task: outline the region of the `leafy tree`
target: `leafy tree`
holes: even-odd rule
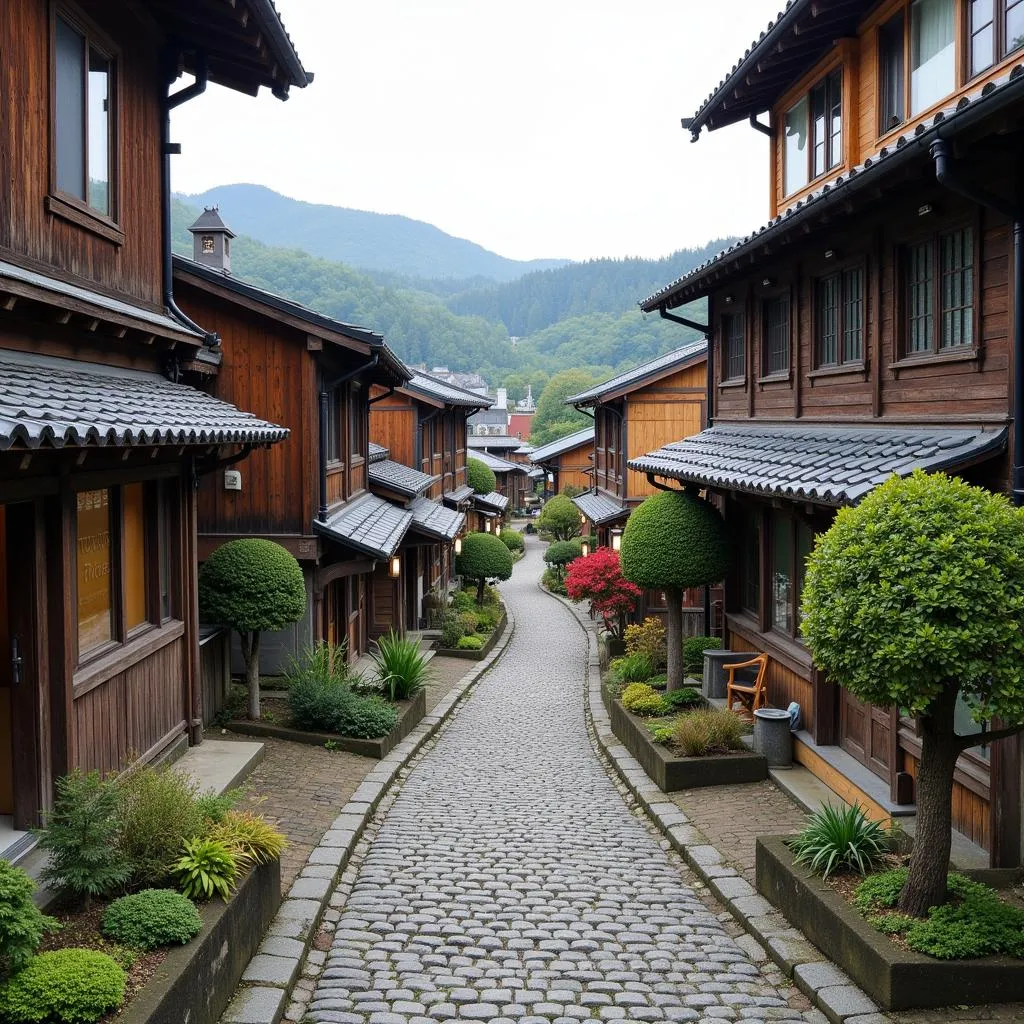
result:
[[[728,569],[728,549],[725,525],[717,510],[709,503],[682,491],[660,491],[645,499],[631,514],[626,523],[621,542],[621,565],[624,576],[642,588],[664,590],[666,595],[666,635],[668,652],[667,690],[682,689],[684,678],[682,651],[682,591],[688,588],[713,584],[722,580]]]
[[[918,472],[906,479],[893,478],[870,493],[858,506],[841,510],[831,528],[819,538],[808,561],[801,628],[818,666],[859,698],[879,706],[896,706],[917,718],[922,747],[916,786],[917,824],[907,883],[899,898],[899,911],[919,918],[944,902],[951,840],[951,807],[954,767],[960,752],[1024,730],[1024,684],[1020,667],[1024,658],[1024,514],[1004,497],[940,474]],[[985,726],[994,717],[1001,719],[1001,729],[958,736],[953,720],[958,696],[965,700],[975,721]]]
[[[546,502],[542,509],[537,521],[537,529],[555,540],[568,540],[579,535],[581,531],[580,513],[570,499],[564,493],[553,497]]]
[[[496,486],[496,477],[493,471],[481,460],[473,457],[467,457],[467,482],[477,494],[487,494],[494,491]]]
[[[545,431],[554,424],[573,424],[572,430],[578,430],[593,423],[592,417],[565,404],[566,397],[585,391],[597,381],[587,370],[575,370],[564,370],[551,377],[537,401],[537,411],[531,427],[531,444],[546,443]],[[567,430],[556,435],[551,440],[573,431]]]
[[[259,646],[261,631],[282,629],[299,619],[306,609],[306,595],[302,572],[295,558],[279,544],[258,538],[245,538],[226,543],[214,551],[200,569],[198,581],[200,612],[205,621],[235,630],[239,633],[249,692],[249,715],[254,720],[260,719],[259,676]]]
[[[581,557],[582,553],[582,538],[577,537],[569,540],[557,540],[547,546],[543,555],[543,559],[553,570],[556,577],[559,581],[564,580],[566,568],[570,563]]]
[[[511,553],[499,537],[486,533],[472,533],[463,538],[461,553],[456,558],[456,573],[477,583],[477,604],[482,606],[484,599],[484,589],[488,579],[507,580],[512,575],[513,561]]]
[[[594,611],[602,615],[605,627],[621,640],[624,634],[626,616],[634,611],[643,591],[622,575],[619,554],[610,548],[603,547],[597,549],[587,556],[578,558],[569,563],[566,578],[566,588],[569,598],[575,602],[589,600]]]

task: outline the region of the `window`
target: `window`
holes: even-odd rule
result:
[[[856,267],[831,275],[816,282],[816,366],[820,369],[863,362],[864,342],[864,268]]]
[[[812,179],[820,176],[840,165],[842,161],[842,67],[828,74],[786,112],[784,123],[785,136],[784,169],[785,193],[789,195],[804,187]]]
[[[353,384],[349,395],[351,419],[350,436],[350,451],[353,456],[358,457],[365,456],[367,449],[367,410],[359,385]]]
[[[794,557],[792,520],[773,514],[772,521],[770,618],[771,627],[787,633],[793,633],[793,604],[794,586],[793,569]]]
[[[969,60],[971,76],[975,76],[1024,46],[1024,0],[971,0],[969,7],[969,25],[970,39]]]
[[[203,235],[201,238],[201,252],[205,255],[212,255],[215,251],[215,243],[213,235]]]
[[[125,624],[128,633],[147,623],[145,518],[143,484],[137,483],[125,486],[123,490]]]
[[[334,388],[327,394],[327,426],[325,442],[325,458],[328,463],[340,461],[341,431],[341,397],[338,388]]]
[[[766,375],[786,373],[789,369],[790,327],[788,296],[779,296],[764,301],[762,309],[763,337],[763,370]]]
[[[956,86],[955,17],[954,0],[914,0],[910,8],[910,103],[912,117],[917,115],[954,91]]]
[[[743,509],[741,516],[740,601],[741,607],[755,615],[759,615],[760,601],[760,537],[757,513]]]
[[[745,341],[743,316],[739,314],[727,314],[722,317],[722,333],[723,339],[725,379],[730,381],[741,380],[745,377]]]
[[[58,191],[82,202],[98,213],[108,217],[114,217],[112,170],[113,166],[113,109],[114,61],[110,50],[102,45],[76,21],[63,14],[55,16],[53,49],[54,59],[54,184]]]
[[[884,134],[902,123],[905,119],[905,55],[904,14],[900,12],[883,25],[879,32],[878,46],[879,56],[879,84],[881,95],[880,122],[880,134]]]
[[[906,319],[905,355],[935,354],[974,345],[974,231],[968,227],[939,235],[907,247],[904,260]]]
[[[114,636],[113,603],[111,572],[113,562],[111,489],[103,489],[77,493],[76,542],[76,557],[78,636],[79,655],[84,655],[112,641]]]

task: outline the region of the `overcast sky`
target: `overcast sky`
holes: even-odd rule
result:
[[[746,233],[767,219],[767,139],[743,123],[702,137],[696,145],[680,127],[782,6],[782,0],[514,0],[277,0],[278,9],[314,82],[282,104],[264,91],[256,100],[215,87],[174,114],[174,135],[184,152],[173,159],[174,189],[192,193],[220,184],[254,181],[301,200],[411,216],[512,258],[655,257],[723,235]]]

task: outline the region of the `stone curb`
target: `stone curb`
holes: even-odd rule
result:
[[[406,737],[369,772],[312,852],[284,899],[263,940],[243,973],[240,987],[221,1020],[221,1024],[280,1024],[292,991],[338,882],[375,810],[399,774],[448,719],[509,646],[515,629],[515,618],[506,607],[507,621],[502,638],[485,658],[451,689]]]
[[[540,587],[544,593],[566,605],[588,637],[587,711],[598,745],[614,767],[617,774],[667,840],[714,895],[749,933],[736,940],[754,963],[764,963],[769,957],[817,1007],[830,1024],[889,1024],[889,1020],[876,1005],[844,972],[827,960],[813,944],[749,884],[735,869],[727,865],[720,853],[663,792],[655,786],[638,761],[625,748],[611,730],[610,718],[602,700],[599,654],[595,625],[571,602]]]

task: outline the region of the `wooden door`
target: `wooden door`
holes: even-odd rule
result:
[[[889,709],[877,707],[859,700],[843,687],[840,708],[840,743],[843,748],[881,778],[889,780],[891,768],[891,717]]]

